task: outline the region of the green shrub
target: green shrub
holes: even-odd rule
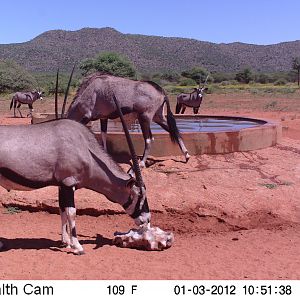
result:
[[[35,77],[38,83],[38,85],[45,94],[46,95],[50,95],[55,93],[56,79],[56,73],[52,73],[54,74],[35,74]],[[59,73],[59,78],[58,93],[63,94],[64,94],[69,80],[70,74],[68,73]],[[76,89],[79,85],[80,84],[79,75],[77,74],[78,75],[74,75],[70,85],[71,89]]]
[[[181,75],[184,77],[193,79],[196,83],[196,84],[203,83],[209,74],[209,73],[206,69],[199,67],[194,67],[194,68],[182,72]]]
[[[276,86],[281,85],[284,85],[288,83],[288,81],[286,79],[282,78],[277,80],[274,82],[275,87]]]
[[[12,60],[2,60],[0,63],[0,93],[7,92],[11,92],[29,90],[37,88],[37,82],[35,78],[27,71]]]
[[[197,85],[197,82],[194,80],[190,78],[184,78],[180,80],[179,85],[182,86],[192,86]]]
[[[227,81],[231,82],[230,81],[234,80],[235,76],[234,74],[230,73],[221,73],[217,72],[212,74],[213,78],[213,82],[216,83],[227,82]],[[209,78],[210,79],[211,75]]]
[[[178,82],[180,78],[180,75],[176,72],[171,71],[169,72],[165,72],[161,75],[161,79],[162,79],[169,82]]]
[[[236,74],[235,79],[239,82],[248,84],[253,80],[253,76],[252,71],[248,68],[246,68]]]
[[[220,82],[220,85],[223,86],[234,85],[238,83],[236,80],[226,80],[228,81],[224,81]]]
[[[104,72],[113,75],[124,77],[134,78],[137,74],[135,69],[132,64],[128,59],[121,55],[117,53],[111,52],[105,52],[100,54],[94,59],[86,59],[81,62],[80,67],[83,75],[87,75],[89,73],[96,71]]]
[[[261,73],[262,74],[258,74],[256,77],[255,81],[259,83],[264,84],[271,82],[272,82],[272,79],[270,75],[269,74]]]

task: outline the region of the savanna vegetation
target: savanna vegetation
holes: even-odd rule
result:
[[[37,87],[37,81],[34,76],[12,60],[8,60],[2,61],[0,59],[0,93],[4,93],[17,91],[35,88]]]
[[[294,58],[291,64],[291,68],[289,72],[274,72],[272,73],[256,72],[250,68],[245,68],[235,73],[211,72],[203,67],[197,66],[180,72],[172,71],[149,73],[143,73],[138,71],[130,60],[122,55],[112,52],[104,52],[96,56],[84,60],[78,65],[76,73],[72,81],[71,89],[75,90],[84,76],[96,71],[105,72],[110,74],[133,79],[147,80],[151,80],[159,84],[165,88],[168,93],[175,94],[182,92],[186,92],[199,85],[207,84],[208,88],[208,93],[229,93],[248,92],[254,94],[260,94],[277,93],[286,94],[293,93],[299,88],[300,58]],[[11,93],[17,91],[27,90],[41,88],[47,96],[54,93],[55,85],[55,73],[31,73],[26,70],[13,61],[9,60],[2,60],[0,63],[0,93]],[[64,93],[66,88],[69,75],[68,73],[60,73],[59,84],[59,93]]]

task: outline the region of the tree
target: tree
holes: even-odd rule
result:
[[[247,84],[252,80],[253,76],[251,70],[248,68],[246,68],[236,74],[235,78],[238,82],[242,82]]]
[[[263,73],[261,73],[257,75],[255,79],[255,81],[259,83],[264,84],[271,82],[272,79],[269,74]]]
[[[86,75],[91,72],[92,72],[96,71],[94,65],[94,59],[88,58],[86,59],[85,59],[81,62],[79,68],[83,71],[81,72],[84,76]]]
[[[118,76],[123,77],[127,77],[131,78],[136,76],[136,71],[131,62],[126,58],[117,53],[111,52],[105,52],[100,54],[94,59],[85,59],[80,65],[80,69],[82,70],[82,74],[85,75],[95,71],[104,72],[109,74]]]
[[[190,70],[183,71],[181,74],[183,76],[187,78],[190,78],[197,82],[199,84],[204,82],[208,74],[209,74],[207,70],[203,68],[199,67],[195,67]]]
[[[226,82],[232,80],[234,80],[235,76],[235,74],[231,73],[215,72],[213,73],[212,74],[213,78],[213,82],[218,83],[220,83],[226,81]],[[211,76],[208,78],[211,79]]]
[[[0,92],[22,91],[32,89],[37,87],[37,82],[35,78],[28,72],[18,64],[11,60],[0,60]]]
[[[292,62],[292,66],[293,70],[296,70],[297,72],[297,82],[299,87],[300,83],[300,57],[295,57],[297,58],[294,58]]]
[[[171,71],[167,71],[169,72],[165,72],[161,75],[161,79],[171,82],[178,82],[180,78],[180,76],[177,72]]]

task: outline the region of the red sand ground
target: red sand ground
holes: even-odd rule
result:
[[[57,214],[57,189],[52,187],[30,192],[7,192],[0,187],[0,201],[3,205],[0,209],[0,239],[5,245],[5,251],[0,252],[0,279],[300,279],[300,124],[300,114],[291,110],[266,111],[249,106],[249,110],[237,108],[223,109],[220,101],[218,107],[206,107],[201,113],[248,115],[282,120],[284,129],[282,142],[275,147],[244,153],[235,153],[224,155],[205,155],[194,157],[186,164],[182,164],[183,157],[170,157],[165,160],[156,160],[150,167],[143,171],[147,188],[149,203],[153,216],[152,224],[166,230],[172,230],[175,235],[175,243],[170,249],[160,252],[150,252],[119,248],[112,245],[112,239],[114,231],[126,231],[133,226],[132,220],[124,214],[118,205],[111,203],[102,196],[86,190],[81,190],[76,193],[76,200],[78,209],[77,230],[86,252],[84,256],[75,256],[68,250],[59,248],[60,234],[60,218]],[[27,119],[14,119],[2,116],[0,124],[28,123]],[[6,206],[17,206],[23,208],[21,213],[10,213]],[[283,108],[291,103],[281,100],[280,104]]]

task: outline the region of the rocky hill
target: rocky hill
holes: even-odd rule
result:
[[[151,36],[121,33],[111,28],[84,28],[77,31],[54,30],[46,32],[27,42],[15,44],[0,45],[0,59],[12,59],[29,70],[37,72],[52,72],[58,67],[64,70],[69,70],[74,61],[79,62],[85,58],[93,57],[100,52],[111,51],[121,53],[130,59],[138,70],[142,72],[154,72],[171,70],[180,71],[197,66],[203,66],[210,71],[229,72],[235,72],[245,67],[250,67],[255,70],[269,72],[290,70],[292,58],[300,56],[300,41],[287,42],[271,45],[256,45],[241,43],[219,44],[184,38]]]

